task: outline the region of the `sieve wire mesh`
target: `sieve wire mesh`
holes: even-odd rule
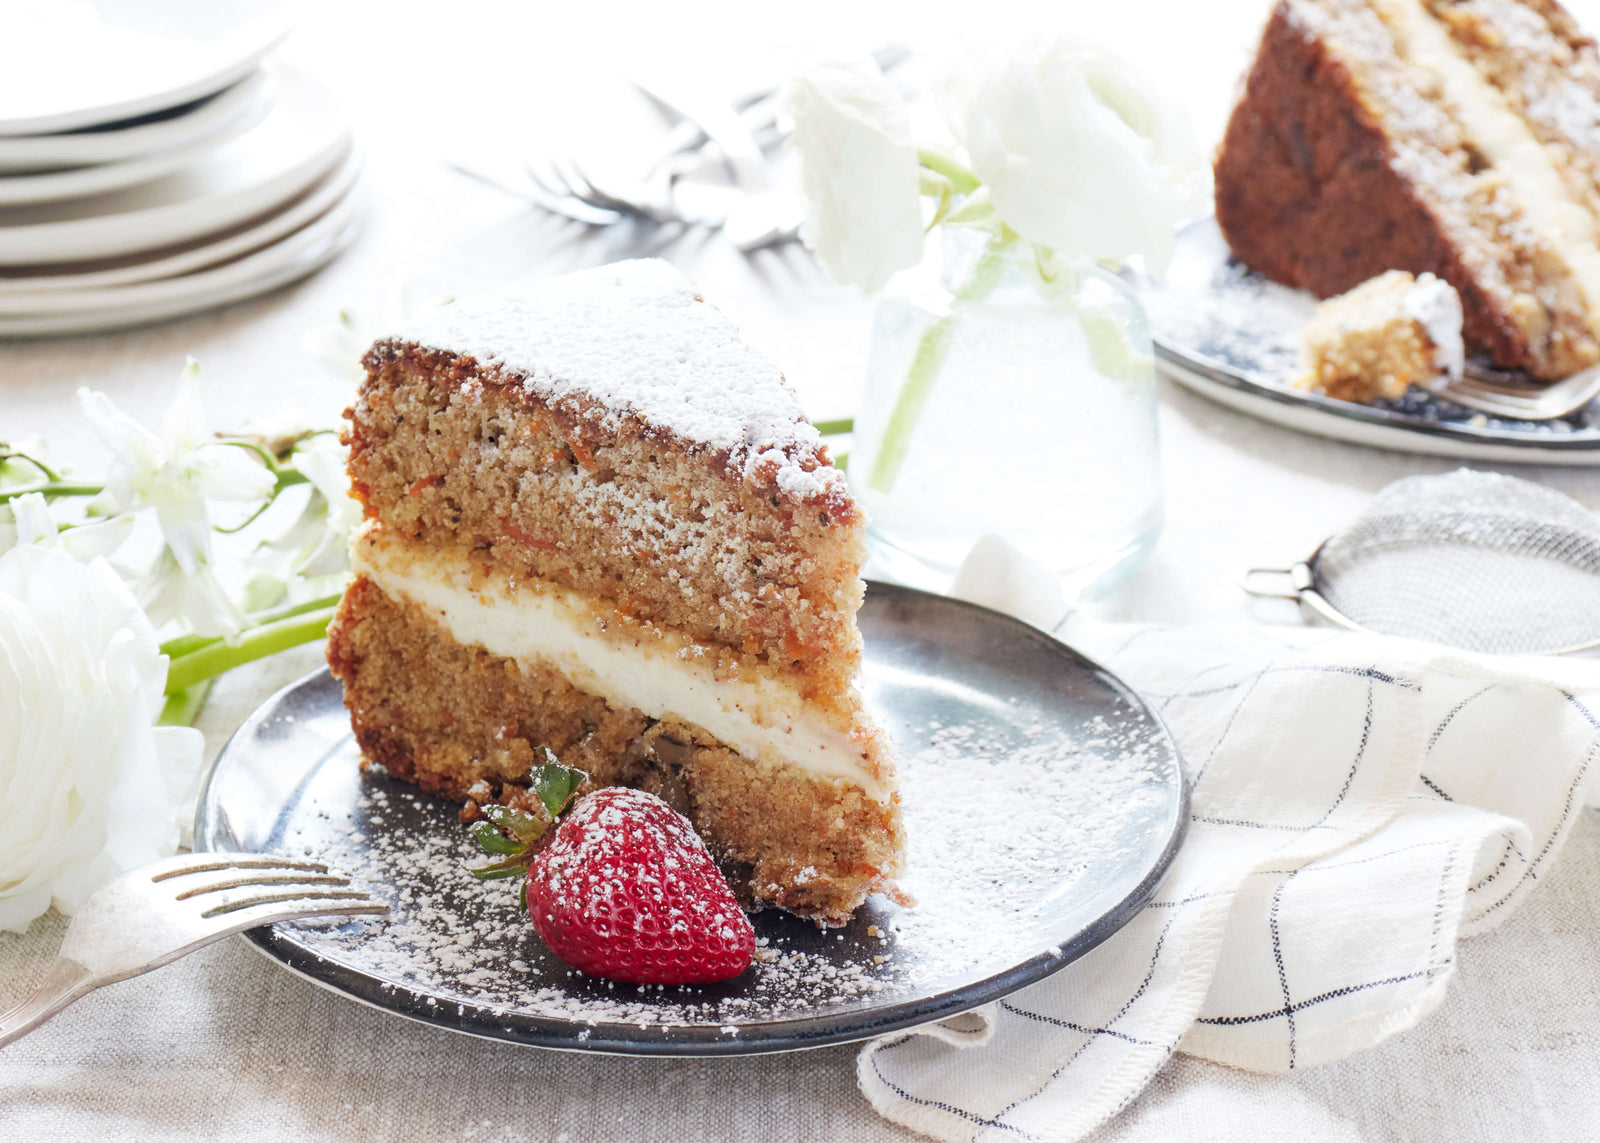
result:
[[[1408,477],[1382,489],[1363,514],[1321,547],[1310,564],[1315,589],[1338,611],[1368,629],[1490,653],[1548,653],[1600,642],[1600,519],[1560,492],[1513,477],[1464,469],[1445,475]]]

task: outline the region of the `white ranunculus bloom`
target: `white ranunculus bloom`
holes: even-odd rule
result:
[[[788,81],[782,93],[781,106],[794,123],[793,143],[799,157],[808,211],[799,233],[833,279],[871,291],[880,288],[893,274],[918,262],[923,254],[924,224],[919,188],[919,163],[905,103],[873,62],[865,60],[823,63]]]
[[[1018,234],[1066,256],[1120,262],[1139,254],[1158,272],[1169,262],[1175,224],[1205,211],[1209,196],[1209,170],[1183,110],[1170,102],[1129,64],[1102,48],[1063,36],[1038,36],[1004,51],[977,55],[944,84],[940,100],[954,133],[967,149],[972,170],[992,191],[997,214]]]
[[[100,511],[118,513],[153,507],[167,547],[141,593],[158,624],[169,615],[188,615],[200,634],[235,634],[247,620],[214,578],[208,500],[263,500],[272,493],[276,478],[242,450],[219,445],[205,434],[203,393],[197,364],[191,358],[181,378],[179,395],[166,417],[167,437],[158,437],[120,411],[103,392],[80,389],[80,403],[94,430],[112,454],[104,491],[94,504]]]
[[[103,558],[81,563],[58,544],[22,544],[0,555],[0,792],[0,928],[22,931],[54,903],[70,913],[111,876],[174,851],[180,837],[176,813],[198,775],[202,753],[201,734],[191,728],[157,728],[152,723],[162,707],[167,661],[158,651],[154,630],[125,585]]]

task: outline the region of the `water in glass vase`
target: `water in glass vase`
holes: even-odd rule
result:
[[[995,247],[966,233],[947,241],[936,266],[925,263],[893,281],[878,309],[869,372],[847,466],[853,493],[870,514],[873,555],[881,573],[930,590],[946,590],[975,541],[995,533],[1059,574],[1069,599],[1106,588],[1134,570],[1152,550],[1162,522],[1154,372],[1147,327],[1139,301],[1121,280],[1097,268],[1043,265],[1026,242]]]

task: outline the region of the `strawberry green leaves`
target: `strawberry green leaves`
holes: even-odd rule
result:
[[[531,786],[548,812],[552,822],[559,817],[588,775],[583,771],[561,765],[552,751],[547,747],[541,747],[539,752],[545,762],[533,768],[531,774]]]
[[[479,880],[504,879],[524,874],[541,845],[588,775],[583,771],[561,765],[552,751],[543,746],[539,751],[545,762],[532,768],[530,779],[531,789],[538,798],[540,815],[504,805],[487,805],[482,811],[487,819],[473,824],[470,831],[474,840],[486,853],[504,859],[470,871]],[[525,912],[526,888],[521,896]]]

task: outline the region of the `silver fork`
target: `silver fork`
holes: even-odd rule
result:
[[[671,189],[669,177],[664,172],[624,195],[604,189],[573,160],[563,161],[551,158],[541,165],[530,163],[526,170],[534,185],[547,196],[545,208],[594,225],[606,225],[629,218],[656,225],[705,225],[713,227],[721,225],[721,218],[689,216],[667,204]],[[594,213],[584,217],[572,214],[573,208]],[[551,204],[561,204],[560,210]]]
[[[1551,384],[1535,385],[1521,381],[1518,377],[1469,360],[1460,379],[1448,382],[1434,391],[1439,395],[1467,408],[1501,418],[1539,421],[1559,419],[1579,410],[1600,395],[1600,367],[1590,368]]]
[[[92,895],[71,920],[56,961],[38,990],[16,1007],[0,1015],[0,1046],[11,1043],[96,988],[148,972],[233,933],[271,923],[317,917],[386,915],[390,910],[320,863],[266,855],[197,853],[164,859],[123,874]]]

